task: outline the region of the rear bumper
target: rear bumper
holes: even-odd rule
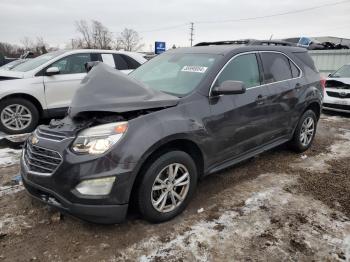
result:
[[[32,182],[27,179],[22,174],[23,183],[25,187],[31,196],[57,209],[63,213],[70,214],[75,216],[83,220],[90,222],[104,224],[109,224],[122,223],[125,219],[127,212],[128,208],[128,204],[118,205],[91,205],[72,203],[65,199],[61,196],[51,190],[43,187]]]

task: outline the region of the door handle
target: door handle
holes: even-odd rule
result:
[[[302,87],[300,83],[296,83],[295,87],[296,91],[300,91],[301,87]]]
[[[256,100],[255,100],[258,105],[263,105],[265,102],[265,97],[260,94],[260,95],[257,96]]]

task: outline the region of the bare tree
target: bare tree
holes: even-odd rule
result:
[[[48,52],[47,49],[49,48],[48,44],[44,41],[43,37],[37,37],[36,40],[35,45],[35,49],[36,53],[40,54],[44,54]]]
[[[90,25],[86,20],[81,20],[76,22],[76,27],[77,31],[81,34],[81,38],[73,39],[71,44],[73,48],[76,46],[80,48],[90,48],[107,49],[111,49],[113,42],[112,38],[112,34],[100,21],[92,20]]]
[[[34,40],[33,39],[26,36],[27,37],[23,37],[20,41],[23,46],[24,51],[30,51],[34,53],[36,55],[47,53],[47,48],[48,50],[49,46],[44,40],[43,37],[39,36]]]
[[[92,34],[89,26],[86,20],[79,20],[81,21],[76,21],[76,29],[81,35],[82,36],[81,41],[78,41],[84,46],[80,46],[80,47],[91,48],[93,47],[93,43]]]
[[[34,43],[32,39],[26,36],[24,37],[20,40],[20,41],[24,48],[24,49],[28,51],[33,49],[34,45]]]
[[[109,49],[111,48],[112,40],[112,34],[101,22],[94,20],[92,22],[92,29],[94,46],[97,48],[104,49]]]
[[[141,44],[142,39],[136,31],[132,29],[125,28],[120,34],[118,38],[117,39],[117,49],[123,49],[127,51],[136,51],[142,48],[143,46],[142,42]]]
[[[11,44],[3,42],[0,42],[0,54],[4,55],[2,56],[14,57],[18,57],[23,51],[23,49],[16,45]]]

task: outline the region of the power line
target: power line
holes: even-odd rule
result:
[[[193,39],[194,33],[194,23],[192,22],[189,24],[191,25],[190,30],[190,43],[191,45],[190,46],[194,45],[193,44],[194,37]]]
[[[156,29],[148,30],[140,31],[140,33],[146,33],[151,32],[164,31],[173,29],[186,26],[187,25],[189,24],[185,23],[182,23],[184,24],[180,24],[166,27]]]
[[[298,13],[305,12],[321,8],[326,7],[338,5],[350,2],[350,0],[344,0],[342,1],[335,2],[331,3],[328,3],[321,5],[311,7],[307,8],[290,11],[279,13],[269,15],[252,17],[245,18],[231,19],[227,20],[205,21],[197,21],[196,23],[204,24],[205,23],[225,23],[234,22],[245,21],[262,19],[274,17],[287,15],[294,14]]]
[[[326,7],[334,6],[343,4],[350,3],[350,0],[345,0],[341,1],[328,3],[307,8],[294,10],[290,11],[273,14],[269,15],[250,17],[233,19],[223,20],[200,21],[194,21],[198,24],[222,23],[229,23],[234,22],[247,21],[263,19],[287,15],[295,14],[314,10]],[[181,24],[174,25],[166,27],[164,27],[150,30],[138,31],[141,33],[145,33],[161,31],[165,31],[174,29],[186,26],[189,23],[183,23]]]

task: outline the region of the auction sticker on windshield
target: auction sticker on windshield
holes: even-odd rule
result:
[[[208,67],[198,66],[184,66],[181,71],[186,72],[204,73],[206,72],[204,71],[206,71]]]

